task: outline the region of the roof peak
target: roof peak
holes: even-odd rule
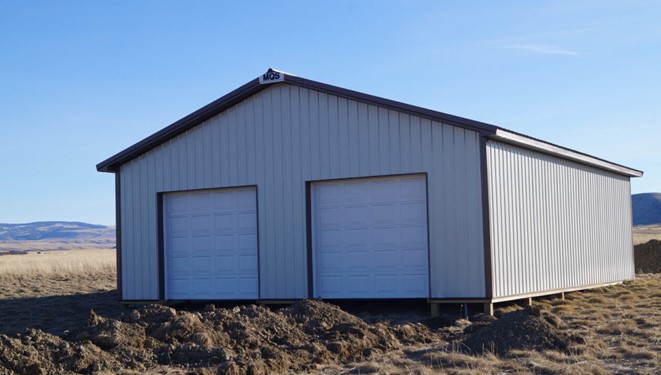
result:
[[[283,82],[285,79],[285,75],[291,75],[291,74],[278,70],[270,68],[265,73],[258,77],[260,84],[269,84],[277,82]]]
[[[572,156],[581,153],[559,146],[554,145],[520,134],[505,136],[514,133],[493,125],[384,98],[331,85],[307,79],[270,67],[265,73],[218,99],[109,158],[96,165],[97,170],[103,172],[117,172],[120,166],[153,148],[177,136],[248,98],[253,95],[267,88],[272,84],[285,83],[325,93],[382,107],[477,132],[484,136],[520,144],[530,148],[535,148],[544,152],[551,150],[555,153],[567,158],[561,150],[570,151]],[[584,157],[576,158],[585,162],[585,157],[599,161],[590,163],[600,167],[631,175],[641,175],[641,172],[624,167],[625,171],[618,164],[613,168],[607,167],[612,163],[582,153]]]

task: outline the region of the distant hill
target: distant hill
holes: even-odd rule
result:
[[[633,225],[642,225],[661,224],[661,193],[642,193],[632,195]]]
[[[115,248],[116,236],[115,227],[111,227],[80,222],[52,221],[17,224],[0,223],[0,252],[7,251],[35,251],[81,249]]]

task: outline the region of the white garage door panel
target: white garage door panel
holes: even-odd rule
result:
[[[166,299],[179,300],[258,299],[256,189],[252,188],[238,188],[164,194],[165,289]]]
[[[313,252],[315,271],[315,297],[324,298],[425,298],[429,296],[428,266],[426,181],[425,176],[417,175],[335,181],[319,182],[312,185],[313,215]]]

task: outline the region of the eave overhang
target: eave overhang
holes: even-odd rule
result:
[[[540,140],[504,129],[499,128],[493,135],[488,136],[489,138],[547,154],[574,161],[626,176],[631,177],[640,177],[644,174],[642,171],[604,160],[587,154]]]
[[[481,136],[531,149],[586,164],[630,177],[641,177],[643,172],[588,155],[583,153],[559,146],[517,133],[489,124],[420,107],[327,84],[299,77],[280,71],[269,69],[264,75],[252,80],[240,87],[196,111],[122,151],[99,163],[96,167],[98,171],[116,173],[122,165],[198,125],[255,94],[275,84],[289,84],[365,103],[379,106],[416,116],[478,132]],[[276,78],[269,79],[269,74]]]

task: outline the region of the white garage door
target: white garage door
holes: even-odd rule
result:
[[[312,184],[314,287],[316,298],[429,298],[427,227],[426,179],[423,175],[390,177],[321,182]]]
[[[255,187],[241,188],[196,191],[165,194],[163,198],[164,234],[165,297],[171,300],[187,300],[258,299],[256,191]]]

